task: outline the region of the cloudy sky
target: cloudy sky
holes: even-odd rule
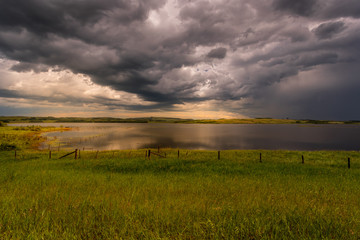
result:
[[[360,0],[145,0],[0,0],[0,115],[57,116],[101,116],[124,117],[161,116],[191,118],[232,118],[255,117],[350,120],[360,119]]]

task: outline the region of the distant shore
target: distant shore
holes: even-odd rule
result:
[[[194,124],[360,124],[360,120],[342,121],[322,120],[300,119],[281,119],[265,118],[243,119],[192,119],[170,118],[155,117],[139,118],[118,118],[102,117],[92,118],[70,117],[62,117],[58,118],[52,117],[43,117],[9,116],[0,116],[0,122],[7,123],[75,123],[77,122],[82,123],[171,123]]]

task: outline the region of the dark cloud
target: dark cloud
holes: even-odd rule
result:
[[[341,0],[343,1],[335,0],[300,0],[296,1],[288,0],[274,0],[272,4],[273,8],[278,11],[286,12],[292,14],[296,16],[309,17],[317,19],[330,19],[343,17],[347,17],[360,18],[360,2],[357,0]]]
[[[35,105],[41,103],[45,103],[66,104],[72,107],[85,107],[95,103],[96,104],[106,108],[105,110],[109,110],[124,109],[133,111],[133,110],[137,111],[159,109],[166,110],[170,110],[168,103],[160,103],[149,105],[141,105],[135,104],[123,103],[117,100],[105,97],[94,97],[88,98],[69,95],[71,94],[58,93],[51,95],[40,95],[36,93],[25,93],[21,91],[4,89],[0,89],[0,95],[2,98],[15,99],[26,99],[28,104],[32,103]]]
[[[21,91],[16,90],[0,89],[0,93],[1,97],[17,99],[26,99],[29,101],[43,101],[55,103],[67,103],[73,106],[81,106],[84,104],[93,102],[90,100],[92,99],[77,98],[79,97],[63,94],[55,94],[51,96],[42,96],[35,92],[33,93],[25,93]]]
[[[243,102],[241,106],[229,106],[228,111],[246,111],[251,116],[255,116],[260,109],[275,109],[278,103],[276,99],[280,99],[283,104],[292,102],[292,95],[274,95],[271,91],[310,72],[317,72],[308,81],[315,85],[317,81],[324,82],[324,89],[332,83],[326,81],[325,73],[317,73],[318,69],[334,65],[339,73],[346,74],[344,63],[359,63],[360,49],[359,44],[360,38],[357,33],[360,29],[358,19],[360,15],[360,5],[358,0],[302,0],[296,1],[284,0],[262,1],[242,0],[214,1],[118,0],[90,1],[76,0],[13,0],[0,2],[0,53],[2,57],[16,62],[10,69],[19,72],[33,71],[37,73],[52,70],[67,70],[89,76],[92,82],[116,90],[135,94],[144,101],[151,101],[152,104],[138,106],[121,104],[108,98],[79,99],[80,102],[98,101],[111,108],[156,109],[172,110],[176,104],[195,103],[209,100]],[[308,101],[293,101],[299,106],[299,110],[305,117]],[[345,96],[349,88],[335,88],[331,96]],[[352,76],[342,77],[334,81],[348,84],[353,82]],[[350,104],[350,98],[344,98],[333,106],[339,107],[343,104]],[[76,103],[76,98],[66,97],[56,98],[59,102],[68,99]],[[25,95],[30,99],[36,100],[36,95]],[[266,96],[271,97],[275,101],[266,101]],[[334,99],[331,97],[327,98],[323,92],[323,99]],[[313,105],[320,109],[322,103]],[[10,98],[10,92],[2,92]],[[309,115],[314,115],[314,111],[309,111]]]
[[[308,16],[312,14],[315,10],[315,5],[316,7],[317,1],[315,0],[299,0],[295,1],[291,0],[273,0],[273,5],[276,10],[287,11],[290,13],[302,16]]]
[[[360,2],[357,0],[346,0],[340,1],[334,0],[331,0],[327,1],[323,1],[322,6],[321,13],[321,17],[329,19],[333,18],[346,17],[360,18]]]
[[[288,113],[288,117],[301,119],[305,116],[310,116],[314,119],[328,119],[341,120],[360,119],[360,112],[357,110],[356,103],[360,101],[360,96],[358,92],[360,85],[357,77],[360,72],[356,64],[343,63],[336,65],[323,65],[321,74],[317,73],[310,75],[313,79],[309,79],[309,75],[304,75],[301,80],[288,82],[289,85],[293,84],[297,87],[287,88],[284,92],[284,86],[279,85],[270,87],[267,90],[263,89],[262,94],[265,95],[257,104],[263,109],[259,112],[277,117],[283,116],[284,112]],[[314,84],[306,84],[311,81]]]
[[[227,50],[226,48],[220,47],[221,48],[216,48],[211,50],[207,55],[207,57],[212,58],[222,59],[225,58]]]
[[[96,27],[97,24],[102,23],[107,20],[115,23],[119,25],[126,25],[136,21],[144,21],[148,16],[149,10],[158,8],[166,1],[144,1],[108,0],[101,1],[93,0],[86,1],[78,0],[73,1],[69,0],[60,1],[50,0],[52,1],[42,0],[15,0],[13,1],[0,1],[0,26],[4,28],[24,28],[34,33],[42,35],[50,33],[58,34],[70,37],[77,37],[88,40],[84,31],[84,27]]]
[[[314,31],[315,35],[320,39],[328,39],[332,37],[338,33],[342,32],[345,28],[345,24],[343,22],[339,21],[335,22],[323,23],[317,27]]]

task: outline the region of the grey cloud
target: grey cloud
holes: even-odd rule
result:
[[[149,10],[158,8],[164,4],[165,0],[159,1],[136,1],[136,2],[121,0],[107,0],[103,1],[91,0],[85,2],[80,0],[71,1],[67,0],[63,1],[29,0],[16,0],[12,1],[0,1],[0,26],[6,28],[25,28],[32,32],[42,35],[49,33],[53,33],[71,37],[75,36],[81,38],[85,37],[81,33],[81,29],[76,28],[89,26],[93,27],[103,20],[110,20],[116,22],[116,24],[125,25],[135,21],[142,21],[147,18]]]
[[[287,56],[285,57],[273,58],[267,61],[265,61],[260,65],[269,68],[273,68],[279,66],[283,66],[288,68],[293,67],[291,68],[295,68],[298,70],[307,70],[308,67],[314,67],[318,65],[326,64],[330,64],[337,63],[339,60],[338,54],[329,52],[330,53],[323,53],[319,52],[321,53],[305,53],[299,56]]]
[[[345,25],[343,22],[339,21],[335,22],[323,23],[320,25],[315,29],[314,30],[315,35],[320,39],[328,39],[341,32],[345,29]]]
[[[302,16],[308,16],[312,14],[315,10],[315,5],[316,7],[317,1],[315,0],[299,0],[295,1],[291,0],[273,0],[273,5],[276,10],[288,11],[290,13]]]
[[[221,48],[216,48],[211,50],[207,55],[207,57],[212,58],[222,59],[225,58],[227,50],[226,48],[220,47]]]
[[[93,82],[113,89],[137,94],[143,100],[153,101],[154,105],[144,106],[127,106],[134,109],[173,109],[174,104],[205,101],[213,99],[235,101],[246,98],[251,99],[252,103],[247,103],[246,108],[262,106],[268,106],[261,96],[270,96],[277,99],[282,97],[269,94],[270,89],[292,79],[296,79],[300,74],[330,65],[337,65],[345,62],[358,63],[360,54],[359,39],[357,32],[360,28],[354,19],[354,23],[347,19],[338,20],[339,17],[359,17],[359,0],[301,0],[297,1],[285,0],[261,1],[240,0],[218,1],[175,1],[177,7],[174,18],[168,22],[160,20],[156,25],[152,23],[150,17],[152,13],[161,15],[167,1],[145,0],[132,1],[114,0],[96,1],[68,0],[63,1],[51,0],[14,0],[12,1],[0,1],[0,54],[4,57],[18,62],[11,70],[20,72],[32,70],[36,72],[46,71],[47,68],[66,69],[89,76]],[[110,99],[96,99],[111,108],[126,107]],[[324,22],[311,33],[308,26],[313,26],[319,22]],[[305,101],[299,101],[302,109],[306,109]],[[79,102],[90,102],[94,99],[79,99]],[[344,87],[339,95],[346,93],[349,89]],[[287,102],[291,102],[290,96],[286,96]],[[27,96],[33,100],[36,96]],[[344,72],[342,67],[337,72]],[[234,109],[244,109],[240,106]]]
[[[357,0],[341,0],[343,1],[335,0],[300,0],[296,1],[288,0],[274,0],[272,4],[273,8],[276,10],[293,14],[296,16],[309,17],[317,19],[330,19],[342,17],[347,17],[360,18],[360,2]]]
[[[46,72],[49,68],[50,67],[45,65],[39,64],[37,64],[25,62],[21,62],[17,64],[16,64],[11,67],[11,70],[18,72],[26,72],[33,71],[37,73],[42,72]]]
[[[87,100],[74,97],[61,94],[62,95],[50,96],[52,97],[46,96],[42,96],[38,95],[35,93],[30,94],[22,92],[23,91],[4,89],[0,89],[0,93],[1,97],[19,99],[23,99],[41,101],[46,101],[56,103],[69,103],[77,105],[80,105],[84,103],[89,102]]]
[[[17,91],[5,89],[0,89],[0,93],[1,97],[10,98],[18,98],[22,95],[17,92]]]
[[[161,103],[150,105],[126,104],[120,102],[116,100],[109,98],[96,96],[92,98],[85,98],[79,97],[58,93],[54,95],[48,96],[40,96],[35,93],[31,94],[25,93],[21,91],[16,90],[0,89],[0,95],[2,98],[15,99],[27,99],[28,103],[34,102],[34,104],[41,102],[61,104],[67,103],[69,105],[73,107],[77,106],[78,107],[83,107],[87,105],[95,104],[109,110],[121,109],[128,110],[133,110],[137,111],[142,110],[150,110],[164,108],[168,107],[168,104]]]
[[[303,42],[305,42],[311,39],[312,35],[308,28],[299,24],[297,26],[295,25],[290,26],[292,27],[286,28],[286,27],[282,30],[280,32],[281,35],[288,38],[294,43]]]
[[[263,108],[260,112],[264,114],[271,114],[276,117],[283,116],[284,112],[288,112],[288,117],[300,119],[310,115],[314,119],[345,120],[360,119],[360,112],[358,111],[356,103],[360,101],[360,96],[358,92],[360,85],[357,77],[360,73],[356,64],[344,64],[334,65],[324,67],[324,72],[320,75],[314,75],[314,79],[304,79],[315,83],[311,85],[303,85],[299,84],[297,88],[290,89],[285,93],[279,90],[283,84],[282,83],[277,86],[272,86],[267,89],[262,89],[261,95],[265,96],[256,103]]]
[[[326,0],[328,1],[323,0],[322,5],[321,15],[320,16],[327,19],[343,17],[347,17],[360,18],[360,2],[357,0],[345,0],[341,1],[333,0]]]

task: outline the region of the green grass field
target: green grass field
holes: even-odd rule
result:
[[[152,156],[150,160],[145,157],[145,150],[129,151],[99,152],[96,159],[96,152],[81,152],[80,159],[75,160],[73,155],[58,160],[66,152],[53,152],[50,160],[48,152],[30,151],[19,151],[15,160],[13,151],[1,151],[0,190],[0,239],[7,239],[207,239],[358,239],[360,235],[360,168],[358,152],[307,152],[285,151],[262,151],[262,163],[259,162],[259,151],[221,151],[221,160],[217,160],[217,151],[181,151],[179,160],[176,150],[166,149],[167,158]],[[347,169],[347,156],[352,159],[351,169]],[[301,164],[301,153],[305,158],[305,164]]]
[[[162,149],[161,154],[166,154],[166,159],[153,155],[149,159],[145,157],[145,150],[109,151],[103,152],[81,151],[79,159],[74,159],[74,154],[61,159],[58,158],[68,152],[62,151],[53,151],[50,160],[48,151],[38,151],[25,148],[18,148],[15,159],[14,150],[0,151],[0,239],[360,239],[360,153],[341,151],[316,151],[312,152],[290,151],[269,151],[261,150],[222,151],[218,161],[218,151],[181,150],[179,159],[176,149]],[[347,158],[351,158],[351,169],[347,165]],[[305,163],[301,164],[301,155],[304,155]],[[262,153],[262,162],[258,161],[260,152]]]

